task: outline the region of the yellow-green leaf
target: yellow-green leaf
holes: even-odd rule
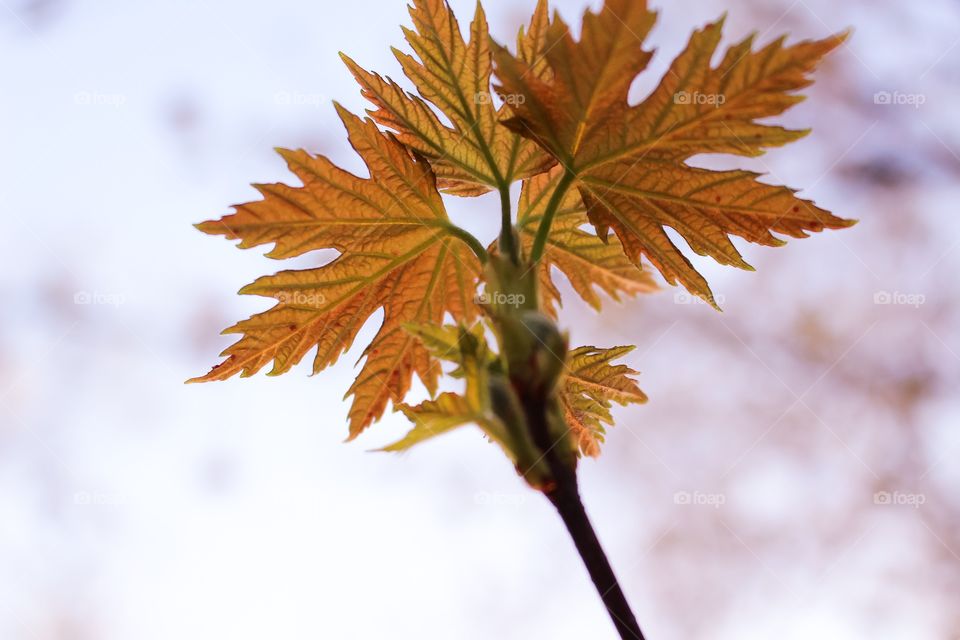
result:
[[[415,426],[404,438],[384,448],[384,452],[398,452],[405,451],[425,441],[449,432],[459,427],[471,424],[485,425],[491,418],[479,408],[473,405],[469,398],[453,393],[443,393],[435,400],[426,401],[416,406],[400,405],[400,410]]]
[[[605,435],[605,425],[613,425],[613,419],[610,410],[613,403],[623,405],[647,403],[647,397],[639,388],[632,376],[638,373],[626,365],[612,365],[613,361],[619,359],[633,351],[634,347],[619,347],[608,349],[599,349],[595,347],[581,347],[571,351],[568,357],[567,372],[561,392],[561,401],[568,424],[576,436],[582,453],[595,458],[598,454]]]
[[[428,400],[416,406],[401,404],[397,407],[415,426],[403,439],[386,447],[382,451],[395,452],[404,451],[420,443],[465,425],[472,424],[479,426],[490,439],[502,445],[509,455],[507,430],[492,412],[488,379],[491,354],[478,324],[469,329],[461,325],[451,327],[411,326],[407,329],[422,339],[425,345],[438,357],[458,364],[465,382],[465,394],[442,393],[434,400]]]

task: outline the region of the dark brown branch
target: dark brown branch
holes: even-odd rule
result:
[[[579,494],[575,472],[571,472],[569,478],[559,481],[557,486],[546,495],[554,505],[564,522],[596,588],[622,640],[645,640],[642,632],[599,541],[587,515]]]
[[[560,515],[617,630],[622,640],[645,640],[635,616],[624,594],[586,512],[580,496],[576,468],[564,462],[557,450],[558,443],[550,441],[545,405],[542,394],[530,389],[521,381],[513,381],[523,399],[524,411],[534,440],[549,465],[555,484],[543,491]]]

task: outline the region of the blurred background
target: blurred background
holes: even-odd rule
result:
[[[344,445],[347,404],[342,401],[359,349],[317,378],[303,367],[283,376],[186,387],[182,381],[207,370],[230,341],[218,331],[269,304],[234,291],[282,265],[191,228],[257,196],[248,183],[290,180],[274,146],[303,147],[361,172],[329,102],[335,98],[357,112],[366,106],[336,52],[346,50],[364,66],[401,77],[387,44],[401,45],[400,24],[410,24],[401,1],[205,0],[0,0],[0,638],[6,640],[496,638],[613,639],[614,631],[560,522],[545,500],[525,488],[499,452],[468,428],[399,457],[367,452],[402,435],[406,421],[391,414],[356,443]],[[702,264],[726,310],[722,315],[671,290],[596,314],[568,294],[565,319],[577,344],[639,344],[630,360],[652,402],[620,412],[601,459],[581,465],[584,499],[649,639],[741,640],[779,638],[946,640],[960,639],[960,318],[958,314],[960,163],[960,5],[954,0],[704,0],[694,3],[654,2],[662,16],[650,40],[659,53],[636,89],[638,99],[653,87],[692,29],[728,10],[726,43],[756,29],[764,43],[787,31],[793,39],[822,37],[853,25],[855,38],[826,63],[808,100],[782,120],[815,134],[756,160],[708,159],[709,165],[757,169],[861,225],[771,250],[739,244],[757,274]],[[496,233],[498,203],[483,198],[449,201],[454,218],[489,239]],[[494,0],[486,3],[494,35],[509,42],[535,3]],[[573,23],[592,1],[564,0],[553,4]],[[472,17],[473,2],[452,0],[463,25]]]

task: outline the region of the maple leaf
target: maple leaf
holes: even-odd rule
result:
[[[395,407],[414,423],[413,429],[402,439],[381,450],[388,452],[403,452],[423,442],[464,426],[472,424],[480,428],[489,441],[497,444],[514,464],[518,472],[534,485],[544,482],[550,475],[544,469],[543,454],[536,451],[529,434],[520,424],[524,419],[519,400],[507,390],[502,364],[495,353],[490,350],[485,337],[486,326],[482,320],[468,327],[463,324],[453,326],[407,325],[407,330],[419,339],[435,358],[455,364],[456,368],[450,376],[464,380],[465,389],[463,394],[447,392],[417,405],[400,404]]]
[[[438,177],[438,184],[446,192],[462,196],[477,196],[493,189],[505,190],[512,182],[548,169],[556,161],[532,142],[499,125],[501,114],[495,106],[491,88],[492,61],[488,25],[482,6],[478,3],[475,16],[471,25],[469,42],[464,40],[455,16],[445,0],[416,0],[409,10],[416,30],[404,29],[406,39],[418,57],[393,49],[406,75],[421,95],[412,95],[390,79],[365,70],[345,54],[341,56],[363,89],[363,93],[378,109],[369,112],[378,123],[396,132],[402,142],[430,161]],[[521,31],[518,41],[521,57],[533,66],[541,58],[548,24],[546,0],[541,0],[528,31]],[[450,127],[439,119],[431,104],[449,121]]]
[[[492,359],[483,334],[482,324],[478,323],[472,329],[456,326],[435,327],[419,325],[408,326],[407,330],[417,337],[436,358],[455,363],[457,367],[456,377],[465,379],[465,391],[463,395],[447,392],[440,394],[436,399],[428,400],[416,406],[401,404],[396,407],[416,426],[402,439],[384,448],[388,452],[402,452],[424,441],[469,424],[476,424],[493,440],[497,441],[508,450],[506,427],[492,413],[488,381],[489,369]]]
[[[709,286],[667,234],[671,229],[695,252],[725,264],[749,268],[732,242],[733,235],[769,247],[784,244],[779,236],[797,237],[853,224],[797,197],[793,190],[760,182],[757,174],[741,171],[712,171],[690,166],[692,156],[709,153],[755,156],[806,134],[761,122],[795,105],[819,60],[845,40],[846,35],[785,46],[782,38],[755,51],[753,36],[729,48],[714,67],[723,19],[696,32],[653,92],[639,104],[629,102],[629,89],[653,56],[642,44],[657,19],[644,0],[606,0],[601,12],[586,12],[578,40],[541,0],[528,27],[520,29],[515,55],[490,40],[487,19],[479,2],[466,39],[446,0],[415,0],[410,10],[414,29],[403,29],[414,55],[393,50],[416,94],[342,56],[374,108],[364,120],[336,105],[351,143],[370,173],[361,178],[304,151],[279,151],[303,186],[256,185],[263,198],[198,228],[239,242],[241,249],[273,245],[267,255],[280,261],[327,249],[339,255],[319,268],[286,271],[259,279],[240,292],[273,298],[278,304],[224,331],[242,337],[223,352],[225,360],[197,382],[252,375],[272,364],[270,375],[284,374],[314,350],[314,373],[334,364],[352,345],[371,316],[382,310],[382,325],[361,356],[362,368],[348,391],[351,440],[383,415],[388,403],[415,424],[407,435],[383,450],[400,451],[467,424],[475,424],[503,450],[527,485],[546,494],[564,521],[622,638],[644,637],[582,507],[577,478],[578,458],[599,455],[614,406],[647,402],[629,366],[614,363],[634,347],[569,349],[569,336],[555,321],[561,298],[553,274],[562,272],[585,303],[599,310],[602,293],[615,300],[656,289],[643,264],[649,261],[671,285],[678,283],[715,305]],[[499,191],[501,228],[498,242],[489,248],[447,216],[440,190],[461,197]],[[416,375],[424,384],[431,398],[415,406],[403,402]],[[443,368],[463,385],[463,393],[437,392]],[[515,224],[510,196],[512,182],[523,181]],[[487,345],[487,335],[495,336],[499,354]]]
[[[601,238],[612,228],[630,259],[638,265],[643,255],[673,284],[678,283],[715,305],[709,286],[664,230],[674,229],[695,252],[729,265],[750,269],[730,239],[731,235],[771,247],[784,244],[774,233],[800,238],[819,231],[854,225],[796,196],[792,190],[759,182],[757,174],[744,171],[711,171],[690,166],[686,161],[700,153],[726,153],[756,157],[766,148],[794,141],[806,133],[760,123],[756,120],[777,115],[803,99],[793,93],[811,84],[809,76],[822,57],[845,41],[846,34],[785,47],[782,39],[754,51],[752,36],[729,48],[717,67],[710,66],[721,37],[722,19],[696,32],[652,94],[640,104],[631,105],[627,97],[634,78],[646,68],[652,54],[640,46],[657,19],[644,0],[607,0],[599,13],[586,12],[580,40],[576,42],[559,16],[549,24],[544,50],[550,73],[534,69],[522,55],[515,56],[499,45],[493,47],[500,92],[513,98],[505,125],[548,149],[566,170],[561,188],[574,183]]]
[[[581,228],[588,223],[586,208],[578,192],[568,189],[555,215],[544,255],[539,265],[542,292],[547,309],[555,316],[560,302],[560,295],[551,274],[554,267],[565,275],[576,292],[592,307],[599,310],[602,302],[595,288],[600,289],[616,301],[643,293],[655,292],[657,288],[648,272],[641,270],[626,257],[618,241],[614,239],[608,242]],[[524,182],[519,201],[517,222],[523,247],[529,252],[550,199],[562,179],[563,167],[558,166],[549,172],[530,178]]]
[[[440,373],[426,348],[402,327],[407,323],[441,323],[446,312],[466,321],[477,315],[474,297],[481,267],[478,259],[453,232],[428,163],[413,158],[404,146],[379,130],[374,122],[359,118],[336,105],[353,147],[365,162],[371,177],[363,179],[343,170],[324,157],[314,157],[302,151],[279,151],[304,186],[258,185],[264,200],[236,207],[236,213],[198,226],[202,231],[240,241],[241,249],[274,243],[271,258],[284,259],[323,249],[336,249],[341,255],[318,269],[284,272],[260,279],[240,292],[278,299],[277,306],[236,325],[225,332],[244,336],[222,354],[228,359],[194,382],[228,379],[238,373],[249,377],[273,361],[272,376],[284,373],[315,348],[314,373],[332,364],[351,346],[361,326],[378,308],[385,310],[382,326],[363,354],[366,360],[348,394],[354,397],[349,416],[351,439],[382,415],[389,400],[397,405],[408,392],[414,372],[433,393]]]
[[[387,447],[383,451],[404,451],[426,440],[468,424],[476,424],[493,440],[509,444],[504,448],[509,452],[510,438],[505,426],[496,418],[491,407],[488,385],[489,370],[497,368],[498,362],[486,344],[482,321],[470,327],[409,325],[406,329],[419,338],[435,358],[455,364],[458,368],[450,375],[466,380],[466,394],[444,393],[417,406],[401,405],[397,408],[416,426],[405,438]],[[647,398],[632,377],[638,373],[626,365],[611,364],[635,350],[629,346],[601,349],[590,345],[570,350],[566,357],[564,379],[557,392],[567,425],[572,430],[583,455],[598,457],[605,434],[605,426],[613,425],[611,409],[614,402],[623,406],[647,403]]]
[[[567,370],[560,396],[566,420],[576,436],[582,453],[592,457],[598,456],[604,439],[606,425],[613,425],[611,410],[613,402],[622,405],[647,403],[647,397],[632,378],[637,372],[625,365],[612,365],[612,361],[619,359],[633,351],[634,347],[619,347],[608,349],[600,349],[588,346],[572,350],[568,355]]]

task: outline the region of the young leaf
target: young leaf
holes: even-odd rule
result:
[[[647,271],[643,271],[626,257],[617,239],[607,242],[580,228],[588,223],[586,209],[578,192],[570,189],[565,195],[555,216],[544,256],[537,268],[541,274],[541,289],[545,298],[545,306],[555,315],[560,302],[560,295],[553,280],[552,271],[554,266],[565,275],[577,293],[592,307],[599,310],[601,303],[596,287],[618,302],[622,296],[630,297],[656,291],[657,287]],[[523,246],[529,252],[549,201],[562,177],[564,168],[558,166],[549,172],[526,180],[523,185],[518,208],[518,225]]]
[[[624,365],[614,365],[610,363],[633,351],[634,347],[620,347],[608,349],[599,349],[595,347],[582,347],[571,351],[568,357],[568,371],[560,396],[567,422],[577,437],[583,455],[597,457],[606,432],[604,425],[614,425],[610,409],[614,402],[624,406],[631,404],[641,404],[647,402],[647,397],[632,378],[637,372]]]
[[[488,414],[469,397],[447,392],[441,394],[434,400],[428,400],[416,406],[401,404],[399,409],[415,426],[404,438],[383,448],[383,452],[399,452],[406,451],[425,441],[449,432],[459,427],[474,424],[479,426],[486,432],[500,427],[494,427],[495,418]]]
[[[397,404],[405,397],[415,372],[429,389],[434,391],[440,371],[420,341],[402,328],[408,323],[440,324],[446,313],[467,321],[478,315],[474,297],[481,267],[477,258],[453,233],[429,165],[410,156],[406,148],[380,131],[371,120],[364,121],[337,105],[352,145],[368,166],[370,179],[357,177],[339,168],[324,157],[314,157],[302,151],[280,151],[304,186],[258,185],[264,200],[236,207],[236,213],[198,226],[205,232],[241,241],[241,249],[274,243],[268,256],[283,260],[321,249],[338,249],[340,256],[324,267],[302,271],[288,271],[256,281],[240,292],[278,299],[277,306],[225,331],[244,336],[222,354],[228,358],[197,382],[226,379],[239,373],[248,377],[273,361],[272,376],[284,373],[315,348],[314,373],[334,363],[351,345],[363,323],[378,309],[384,309],[383,325],[364,353],[366,361],[348,395],[355,396],[350,412],[351,439],[382,415],[389,400]]]
[[[416,406],[401,404],[397,407],[415,426],[403,439],[386,447],[382,451],[393,452],[405,451],[422,442],[468,424],[476,424],[493,440],[505,445],[507,438],[506,429],[492,413],[488,380],[491,356],[482,332],[460,326],[433,327],[425,325],[408,325],[407,330],[422,340],[435,357],[456,363],[465,381],[465,393],[461,395],[453,393],[442,393],[434,400],[428,400]]]
[[[487,388],[489,368],[494,362],[478,324],[471,330],[449,325],[443,327],[409,326],[408,330],[421,339],[435,357],[457,364],[460,378],[466,379],[466,395],[447,393],[414,407],[402,404],[398,407],[415,426],[404,439],[387,447],[384,451],[403,451],[431,438],[468,424],[476,424],[493,440],[511,442],[503,424],[494,417]],[[606,425],[613,425],[611,410],[613,402],[622,405],[646,403],[648,399],[631,377],[638,373],[625,365],[613,365],[612,362],[630,353],[634,347],[601,348],[581,347],[568,353],[564,380],[559,390],[560,401],[567,424],[574,434],[583,455],[598,457],[604,438]]]
[[[809,75],[824,55],[844,42],[846,34],[785,47],[782,39],[754,52],[752,37],[730,48],[718,66],[710,65],[720,40],[722,20],[694,33],[686,50],[676,59],[656,90],[641,104],[631,105],[627,99],[630,86],[652,56],[640,46],[656,20],[644,0],[607,0],[599,13],[586,12],[580,41],[575,41],[559,17],[549,26],[545,51],[551,73],[535,74],[527,61],[496,45],[494,53],[501,92],[516,96],[505,124],[548,150],[575,179],[591,220],[602,238],[613,228],[629,258],[638,265],[643,255],[673,284],[680,281],[689,291],[714,303],[709,286],[664,231],[672,227],[696,253],[711,257],[722,263],[750,269],[730,240],[731,234],[769,247],[784,244],[773,233],[802,238],[810,231],[848,227],[853,224],[796,197],[794,190],[760,183],[756,174],[743,171],[710,171],[689,166],[686,161],[698,153],[761,154],[764,148],[785,144],[806,133],[758,123],[758,119],[778,115],[803,98],[792,93],[810,85]]]
[[[450,193],[463,196],[473,196],[504,187],[515,181],[548,169],[555,161],[534,143],[513,133],[498,123],[500,117],[491,93],[492,64],[488,26],[482,6],[478,3],[475,17],[471,25],[469,42],[463,38],[456,18],[445,0],[416,0],[409,10],[416,30],[404,29],[405,36],[417,57],[393,49],[406,75],[415,84],[420,96],[409,94],[390,79],[365,70],[343,53],[343,59],[361,86],[364,94],[377,108],[371,115],[380,124],[395,131],[402,142],[429,160],[438,176],[439,187]],[[531,63],[542,54],[547,16],[546,0],[542,0],[528,33],[521,35],[525,59]],[[445,125],[431,108],[432,103],[452,125]]]
[[[484,323],[479,320],[469,327],[458,325],[431,325],[409,324],[404,327],[410,334],[417,337],[433,358],[446,362],[458,365],[449,375],[455,378],[465,378],[464,352],[477,355],[484,366],[494,366],[495,360],[486,343]]]

